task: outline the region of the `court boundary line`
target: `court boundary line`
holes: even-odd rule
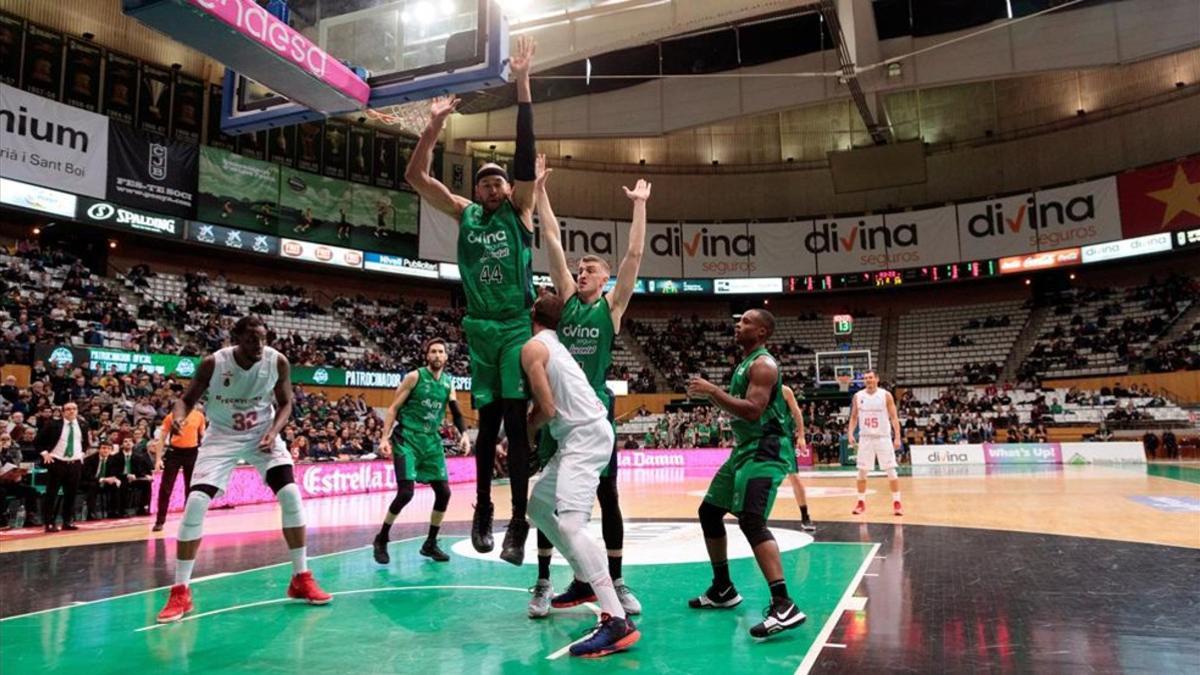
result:
[[[87,601],[77,602],[57,607],[44,609],[8,617],[0,618],[0,623],[27,617],[109,601],[127,597],[170,589],[173,584],[120,594],[109,597]],[[216,573],[195,579],[192,584],[235,575],[268,569],[292,564],[289,560],[279,563],[251,568],[234,572],[222,573]],[[308,561],[342,555],[371,548],[370,544],[349,549],[327,553],[309,557]],[[426,536],[424,534],[395,540],[389,543],[402,543],[422,539]]]
[[[595,628],[586,634],[569,643],[558,650],[545,657],[545,660],[556,660],[568,653],[569,649],[576,644],[580,643],[592,637],[595,633]],[[595,604],[591,602],[581,603],[593,612],[598,620],[602,613],[600,608]]]
[[[881,547],[880,543],[874,543],[842,596],[806,654],[805,657],[795,671],[796,675],[807,675],[815,664],[842,615],[850,609],[850,600],[860,584],[870,564],[874,562],[875,556]]]
[[[486,590],[509,591],[524,593],[528,593],[528,589],[502,586],[474,585],[430,585],[420,586],[378,587],[335,592],[330,594],[335,597],[368,593],[379,593],[406,591],[442,590]],[[231,606],[191,615],[174,622],[156,623],[136,629],[132,632],[138,633],[166,627],[215,615],[261,606],[287,603],[302,604],[302,600],[284,597]],[[323,605],[313,605],[318,607]]]

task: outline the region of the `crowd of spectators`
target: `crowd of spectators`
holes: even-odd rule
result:
[[[1197,322],[1185,333],[1172,342],[1159,345],[1155,351],[1146,358],[1146,371],[1151,372],[1170,372],[1178,370],[1200,370],[1200,322]]]
[[[686,319],[679,317],[672,318],[663,330],[657,330],[648,323],[630,319],[625,320],[626,327],[639,343],[649,359],[666,379],[673,391],[684,392],[689,376],[702,372],[713,364],[732,367],[739,351],[731,339],[719,342],[706,337],[706,332],[729,331],[729,326],[719,322],[702,320],[695,315]]]

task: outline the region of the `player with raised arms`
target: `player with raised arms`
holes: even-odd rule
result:
[[[460,100],[452,97],[432,101],[430,122],[422,133],[405,173],[406,179],[428,205],[458,220],[457,259],[468,304],[463,326],[470,354],[473,402],[480,418],[476,445],[477,490],[471,538],[475,550],[488,553],[493,549],[491,485],[497,442],[502,421],[509,441],[508,464],[512,494],[512,514],[499,557],[515,565],[521,565],[529,526],[525,518],[528,498],[529,450],[526,423],[527,396],[520,361],[520,349],[531,336],[528,312],[534,301],[532,278],[533,209],[536,154],[529,74],[536,45],[530,36],[520,36],[510,60],[511,71],[516,80],[518,107],[512,182],[502,166],[487,163],[475,173],[474,202],[455,194],[429,174],[434,147],[447,118],[454,112]]]

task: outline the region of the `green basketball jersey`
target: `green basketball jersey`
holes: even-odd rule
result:
[[[612,361],[612,351],[615,339],[615,331],[607,298],[603,295],[593,303],[584,303],[576,293],[565,302],[557,332],[560,340],[581,367],[588,381],[602,401],[607,401],[606,386],[606,376]]]
[[[757,421],[748,421],[734,416],[731,423],[735,446],[731,458],[737,461],[781,461],[790,465],[794,463],[794,455],[791,438],[785,434],[790,414],[782,392],[781,370],[773,387],[767,407]],[[729,394],[736,398],[745,398],[749,384],[749,371],[752,364],[759,358],[764,356],[774,360],[765,347],[759,347],[749,354],[736,368],[731,379]]]
[[[467,314],[473,318],[501,320],[523,317],[534,302],[532,279],[532,234],[525,228],[511,202],[506,201],[492,213],[486,213],[481,204],[473,203],[462,212],[457,243],[457,257],[467,301]]]
[[[415,437],[440,437],[440,431],[451,394],[451,378],[444,370],[436,380],[426,366],[418,369],[418,382],[400,409],[398,422],[403,438],[408,439]]]

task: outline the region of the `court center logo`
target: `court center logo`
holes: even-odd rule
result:
[[[654,565],[709,562],[703,534],[698,522],[651,521],[647,522],[626,522],[624,534],[624,565]],[[812,543],[814,539],[806,533],[775,526],[772,530],[781,552],[802,548]],[[477,553],[467,537],[458,541],[452,546],[453,553],[461,556],[505,564],[499,558],[499,546],[489,554]],[[733,559],[753,557],[753,552],[744,537],[728,537],[728,558]],[[589,524],[589,535],[599,542],[602,538],[600,518],[594,518]],[[537,555],[536,537],[528,537],[526,544],[526,559],[533,560]],[[556,549],[551,564],[565,566],[569,564]]]

